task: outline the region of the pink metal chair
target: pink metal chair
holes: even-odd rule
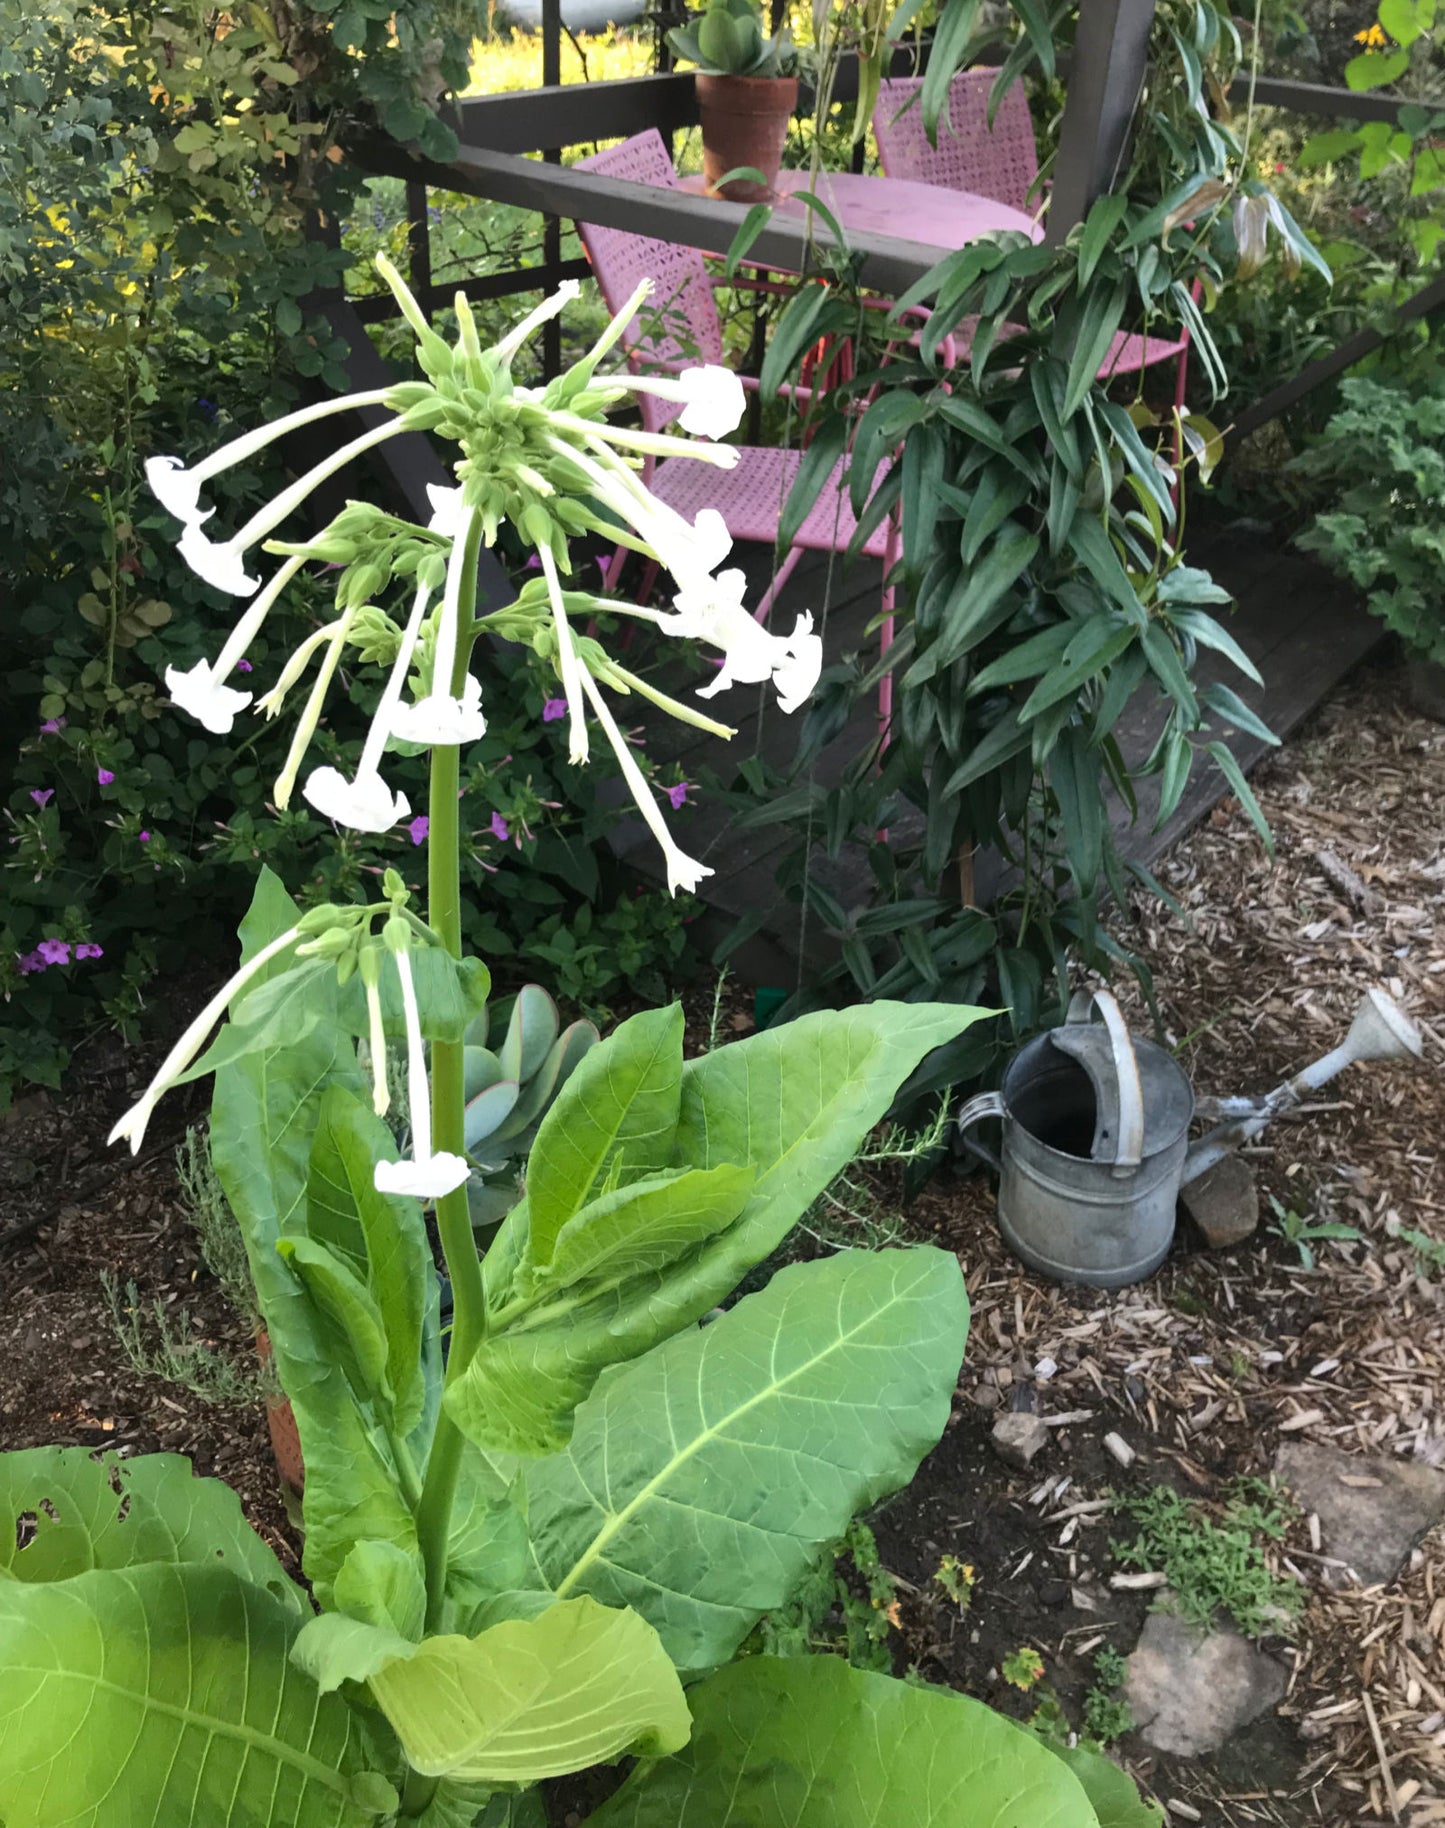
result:
[[[959,73],[950,84],[948,108],[939,121],[936,148],[928,142],[919,101],[923,78],[885,79],[871,118],[885,174],[987,196],[1030,214],[1037,206],[1035,189],[1039,168],[1031,116],[1023,84],[1016,82],[1004,93],[991,127],[987,117],[988,96],[997,72],[984,67]],[[1175,405],[1184,404],[1189,338],[1187,330],[1177,340],[1122,332],[1116,335],[1098,375],[1103,381],[1177,358]]]
[[[633,368],[673,370],[696,363],[722,361],[722,336],[710,279],[700,250],[578,221],[578,232],[609,312],[620,309],[643,277],[657,283],[645,320],[661,326],[648,338],[634,319],[624,339],[628,359]],[[703,507],[719,510],[733,539],[774,545],[782,509],[801,461],[801,452],[743,445],[735,468],[728,471],[688,460],[648,460],[643,473],[653,493],[691,521]],[[823,488],[754,614],[762,622],[804,550],[844,551],[856,528],[841,462]],[[676,189],[679,182],[667,147],[657,129],[649,129],[578,164],[606,176]],[[896,529],[890,518],[875,528],[861,550],[883,562],[885,580],[897,557]],[[646,429],[661,432],[682,409],[679,405],[642,394],[638,402]],[[625,555],[620,548],[607,577],[610,587]],[[886,718],[892,702],[885,693],[879,712]],[[884,589],[884,614],[891,609],[892,592]],[[743,387],[757,390],[757,380],[743,376]]]

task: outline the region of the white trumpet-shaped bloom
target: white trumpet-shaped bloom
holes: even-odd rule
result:
[[[342,412],[384,404],[390,389],[381,389],[327,400],[270,422],[226,443],[197,465],[187,467],[178,456],[159,456],[148,459],[144,467],[148,486],[166,510],[185,523],[197,525],[210,518],[214,510],[200,508],[200,489],[215,476],[254,455],[274,440],[309,423]]]
[[[689,584],[674,599],[675,613],[657,615],[657,626],[675,636],[704,641],[723,650],[724,663],[716,679],[697,693],[707,699],[736,684],[758,684],[771,680],[777,689],[781,710],[791,714],[811,695],[821,673],[823,657],[821,638],[814,634],[811,614],[800,615],[790,636],[772,634],[749,614],[742,603],[747,580],[741,570],[731,569],[715,578]]]
[[[539,559],[549,593],[558,648],[558,668],[568,709],[569,725],[569,760],[575,765],[586,764],[590,750],[582,699],[583,674],[564,605],[559,577],[551,551],[543,546],[538,548]]]
[[[223,1017],[234,998],[278,956],[289,949],[299,938],[299,929],[294,926],[259,951],[254,958],[240,968],[209,1001],[170,1050],[141,1099],[118,1121],[107,1138],[108,1145],[124,1139],[129,1142],[133,1155],[139,1151],[150,1117],[163,1095],[176,1084],[198,1054],[215,1024]]]
[[[557,315],[580,296],[581,290],[580,282],[574,278],[563,280],[557,290],[518,322],[495,346],[495,353],[503,362],[509,362],[536,329]]]
[[[218,591],[231,595],[246,595],[259,589],[260,580],[246,572],[245,549],[235,541],[216,543],[207,539],[198,521],[187,522],[177,546],[179,554],[196,574]]]
[[[674,841],[663,819],[654,794],[632,755],[630,746],[614,720],[596,683],[585,669],[579,669],[584,691],[617,758],[622,775],[642,816],[663,851],[669,893],[694,892],[701,879],[714,873],[713,869],[684,854]]]
[[[553,446],[582,471],[597,497],[624,521],[682,588],[691,582],[705,582],[731,551],[732,540],[720,511],[709,508],[701,509],[692,524],[649,492],[630,467],[602,451],[594,457],[556,439]]]
[[[432,689],[425,697],[411,705],[397,704],[390,716],[390,731],[404,740],[429,747],[458,745],[479,740],[487,728],[482,711],[480,681],[468,673],[460,698],[453,695],[448,688],[454,672],[459,639],[460,597],[464,569],[470,561],[470,536],[476,517],[475,510],[462,511],[458,528],[453,534],[433,659]]]
[[[439,1199],[464,1184],[470,1172],[465,1157],[445,1152],[433,1155],[431,1147],[430,1097],[423,1040],[409,955],[404,949],[393,954],[401,988],[407,1043],[407,1074],[411,1159],[375,1163],[374,1184],[379,1192],[414,1196],[427,1201]]]
[[[251,703],[252,695],[221,684],[210,663],[203,659],[197,661],[188,671],[169,666],[164,674],[166,687],[174,704],[193,718],[212,734],[225,735],[231,731],[235,717]]]
[[[745,412],[746,396],[740,379],[731,371],[718,365],[705,364],[684,370],[674,378],[631,376],[616,376],[617,384],[668,402],[681,402],[685,408],[677,420],[683,430],[695,436],[712,440],[722,438],[736,429]]]
[[[349,782],[334,767],[315,769],[302,789],[307,801],[326,817],[351,829],[375,833],[386,831],[411,811],[406,795],[388,788],[378,772],[414,653],[430,595],[429,587],[421,584],[416,591],[411,612],[367,736],[354,781]]]
[[[426,489],[433,512],[427,524],[428,530],[454,540],[464,531],[466,513],[461,486],[451,488],[428,482]]]

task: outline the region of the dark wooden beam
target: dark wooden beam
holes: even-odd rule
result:
[[[1226,431],[1226,444],[1234,444],[1299,403],[1306,396],[1351,367],[1385,343],[1388,337],[1415,319],[1445,309],[1445,275],[1441,275],[1398,307],[1392,324],[1384,330],[1369,326],[1355,333],[1332,352],[1317,359],[1251,406]]]
[[[356,142],[351,149],[359,164],[381,175],[421,179],[429,185],[541,212],[616,228],[716,253],[724,253],[749,212],[745,206],[565,167],[555,167],[522,156],[466,146],[447,164],[415,157],[399,145],[373,138]],[[860,279],[866,287],[895,296],[910,287],[941,259],[939,247],[894,236],[856,235],[847,245],[860,262]],[[778,210],[750,246],[748,260],[783,272],[804,272],[811,262],[810,241],[826,247],[832,240],[821,226],[815,226],[811,235],[801,213]]]
[[[1256,104],[1340,119],[1395,122],[1402,107],[1417,106],[1433,113],[1445,109],[1445,100],[1414,100],[1261,75],[1253,83]],[[1250,90],[1250,79],[1247,73],[1236,78],[1229,91],[1230,101],[1237,103],[1246,103]]]
[[[1148,46],[1157,0],[1088,0],[1080,7],[1047,224],[1047,240],[1060,243],[1099,195],[1111,189],[1121,171],[1148,64]]]

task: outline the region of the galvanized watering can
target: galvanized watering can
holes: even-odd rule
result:
[[[1159,1268],[1171,1245],[1180,1190],[1352,1062],[1421,1055],[1421,1040],[1413,1023],[1383,991],[1371,988],[1363,999],[1342,1045],[1263,1097],[1196,1101],[1189,1080],[1172,1055],[1151,1041],[1131,1036],[1114,997],[1106,991],[1080,992],[1071,1002],[1066,1025],[1030,1040],[1011,1061],[999,1090],[978,1095],[964,1104],[956,1120],[961,1134],[989,1117],[1002,1120],[1001,1158],[971,1139],[968,1145],[1000,1173],[997,1208],[1000,1230],[1012,1250],[1030,1267],[1056,1280],[1114,1289],[1140,1280]],[[1196,1114],[1220,1122],[1192,1145],[1187,1130]],[[1089,1020],[1092,1004],[1103,1023]]]

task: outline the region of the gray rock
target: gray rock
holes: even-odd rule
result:
[[[1290,1442],[1280,1446],[1273,1470],[1304,1511],[1319,1516],[1322,1553],[1346,1564],[1360,1584],[1368,1586],[1394,1581],[1417,1541],[1445,1515],[1445,1473],[1415,1462],[1353,1455],[1312,1443]],[[1326,1578],[1345,1579],[1344,1570],[1326,1568]]]
[[[1159,1751],[1187,1758],[1210,1752],[1283,1699],[1288,1684],[1284,1669],[1231,1628],[1203,1633],[1171,1612],[1150,1613],[1138,1644],[1128,1660],[1123,1694],[1144,1741]]]
[[[1180,1202],[1211,1248],[1225,1248],[1243,1242],[1256,1231],[1259,1220],[1259,1199],[1251,1167],[1237,1155],[1228,1155],[1180,1190]]]
[[[994,1424],[990,1438],[994,1449],[1005,1463],[1019,1470],[1026,1470],[1037,1454],[1049,1441],[1049,1429],[1038,1416],[1022,1412],[1009,1412],[999,1417]]]

